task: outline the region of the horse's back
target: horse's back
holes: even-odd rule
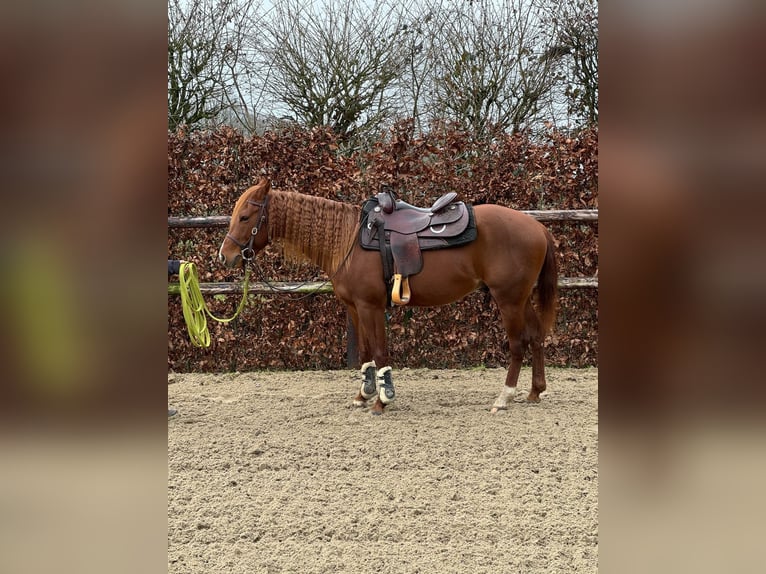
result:
[[[482,204],[473,207],[478,233],[478,238],[483,239],[486,247],[508,247],[516,250],[526,247],[533,249],[543,247],[543,254],[547,248],[547,240],[544,226],[532,216],[517,210],[495,204]]]
[[[518,285],[522,290],[531,289],[544,263],[548,247],[547,234],[543,225],[528,214],[506,207],[493,204],[483,204],[474,207],[477,235],[474,246],[484,282],[489,286],[509,285]]]

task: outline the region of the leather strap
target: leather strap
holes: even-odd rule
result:
[[[384,221],[380,220],[375,223],[377,229],[378,239],[383,269],[383,277],[386,284],[389,283],[393,274],[393,270],[391,265],[392,257],[389,244],[385,240]]]

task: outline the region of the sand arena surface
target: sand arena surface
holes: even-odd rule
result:
[[[530,385],[530,369],[522,369],[516,402],[494,416],[488,412],[504,381],[504,369],[451,370],[401,369],[393,371],[398,398],[381,418],[351,406],[359,375],[352,371],[235,373],[231,374],[169,374],[168,400],[180,413],[168,421],[168,573],[543,573],[597,572],[598,558],[598,482],[597,369],[547,369],[548,389],[537,406],[523,402]]]

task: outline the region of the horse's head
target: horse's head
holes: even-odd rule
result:
[[[271,185],[269,180],[262,177],[258,184],[246,190],[236,202],[231,218],[228,232],[219,250],[219,260],[228,267],[233,267],[238,264],[242,265],[251,259],[268,244],[268,202]]]

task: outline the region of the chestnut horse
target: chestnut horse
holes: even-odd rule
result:
[[[372,414],[380,414],[395,398],[386,334],[387,287],[384,281],[380,252],[361,249],[358,240],[361,208],[352,205],[293,192],[272,190],[269,179],[263,178],[256,185],[246,190],[235,204],[227,234],[219,250],[219,260],[229,267],[244,265],[273,240],[279,242],[289,260],[306,259],[320,267],[330,278],[336,295],[347,307],[357,333],[362,380],[360,391],[354,400],[354,405],[363,406],[375,396]],[[486,287],[498,306],[510,346],[511,358],[504,387],[491,407],[493,413],[506,408],[514,395],[525,351],[531,347],[533,384],[526,400],[539,403],[541,393],[546,389],[543,341],[554,322],[557,300],[557,267],[552,236],[543,225],[529,215],[499,205],[485,204],[473,207],[478,237],[471,243],[446,249],[423,251],[423,270],[410,278],[411,306],[438,306],[454,302],[480,287]],[[535,285],[537,289],[537,310],[532,302]]]

